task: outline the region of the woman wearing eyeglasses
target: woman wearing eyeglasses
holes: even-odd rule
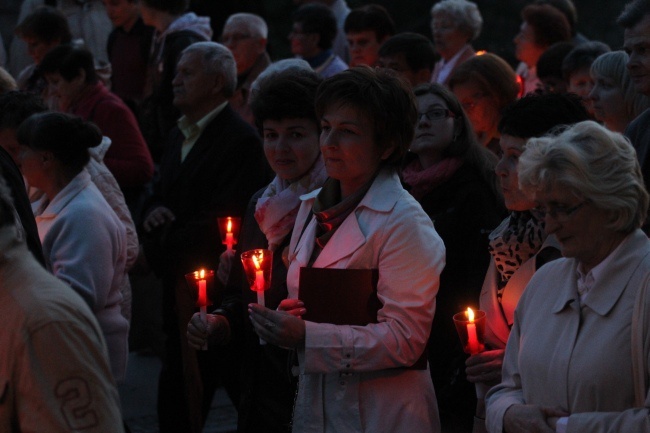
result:
[[[499,56],[487,53],[480,55],[468,60],[456,68],[449,81],[449,87],[459,100],[469,119],[480,144],[497,154],[499,153],[499,139],[498,126],[502,110],[516,100],[521,90],[515,72],[509,64]]]
[[[427,84],[414,88],[418,106],[418,119],[416,124],[415,137],[410,146],[406,164],[402,171],[403,182],[434,223],[447,248],[447,263],[442,275],[429,345],[429,359],[433,381],[438,399],[443,429],[462,426],[462,430],[470,430],[475,407],[474,386],[465,380],[463,375],[465,356],[452,321],[453,314],[477,304],[482,282],[489,263],[487,234],[496,227],[505,215],[503,200],[497,188],[494,172],[496,157],[478,144],[469,121],[455,96],[440,84]]]
[[[650,242],[640,228],[647,215],[648,197],[634,149],[622,135],[611,132],[591,120],[574,125],[559,135],[529,140],[519,162],[519,177],[523,189],[533,197],[549,233],[556,235],[563,257],[544,266],[531,279],[518,304],[503,363],[503,380],[487,395],[487,424],[490,432],[650,432],[650,397],[648,393],[648,370],[650,355]]]
[[[507,108],[499,125],[501,157],[496,169],[507,208],[511,213],[489,236],[489,251],[492,257],[480,295],[480,309],[486,313],[485,341],[486,350],[467,359],[466,379],[476,384],[478,399],[474,432],[485,432],[485,410],[482,396],[493,386],[501,382],[501,369],[505,346],[512,326],[515,308],[522,293],[535,272],[544,264],[560,256],[559,247],[554,237],[547,235],[544,222],[532,210],[536,204],[519,189],[518,162],[529,138],[542,136],[550,130],[561,125],[568,125],[588,119],[588,115],[578,97],[555,94],[526,96]]]

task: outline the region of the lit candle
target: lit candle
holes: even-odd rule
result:
[[[208,302],[207,297],[207,288],[205,276],[205,271],[206,270],[202,269],[197,272],[198,282],[198,302],[200,309],[200,317],[202,322],[207,326],[207,306]],[[207,342],[202,348],[202,350],[207,350]]]
[[[233,251],[234,239],[234,235],[232,232],[232,219],[228,216],[227,222],[226,231],[227,229],[225,242],[227,246],[227,250],[228,252],[232,252]]]
[[[262,306],[265,306],[264,293],[265,285],[265,281],[263,271],[260,267],[260,263],[254,254],[252,257],[254,264],[256,268],[255,275],[255,290],[257,294],[257,303]],[[263,260],[263,255],[260,256],[260,261]]]
[[[477,335],[476,326],[474,322],[474,313],[472,309],[468,307],[467,311],[467,315],[469,322],[466,326],[467,326],[468,340],[467,346],[469,354],[478,354],[480,351],[480,346]]]

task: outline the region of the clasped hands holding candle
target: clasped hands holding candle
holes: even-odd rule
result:
[[[272,310],[256,304],[248,304],[249,315],[253,328],[260,338],[271,344],[286,348],[295,348],[304,346],[305,336],[305,324],[301,317],[306,311],[301,300],[294,299],[285,299],[280,304],[277,310]],[[206,342],[213,344],[224,344],[228,342],[231,336],[230,323],[226,317],[216,314],[207,314],[207,324],[202,322],[199,313],[195,313],[188,324],[187,335],[189,345],[199,351]]]

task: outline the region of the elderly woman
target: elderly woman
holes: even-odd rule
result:
[[[290,66],[287,70],[278,72],[274,63],[270,72],[263,72],[253,86],[252,109],[263,136],[266,157],[277,176],[272,182],[252,197],[243,221],[238,247],[240,251],[262,248],[274,251],[271,286],[265,293],[265,304],[275,310],[287,296],[286,269],[283,259],[283,250],[288,247],[300,201],[300,196],[322,186],[327,176],[320,152],[318,139],[320,130],[314,109],[316,90],[321,80],[305,62],[305,67]],[[290,423],[295,393],[295,382],[288,373],[287,368],[290,352],[272,345],[261,345],[249,321],[245,319],[245,305],[258,299],[245,278],[241,261],[237,258],[233,261],[222,304],[214,313],[209,315],[207,329],[196,313],[188,325],[188,342],[198,350],[207,342],[211,344],[226,344],[232,334],[243,335],[243,354],[236,377],[244,380],[238,411],[238,432],[286,432]],[[293,58],[281,62],[294,64]]]
[[[591,120],[574,125],[559,135],[530,140],[520,159],[519,170],[521,187],[535,199],[537,213],[546,221],[546,230],[556,236],[564,257],[546,265],[533,276],[517,307],[503,365],[503,380],[487,395],[487,425],[491,432],[553,432],[557,431],[600,432],[612,431],[639,432],[650,430],[648,383],[649,337],[647,319],[650,315],[650,241],[639,228],[647,216],[648,197],[634,149],[622,135],[611,132]]]
[[[519,159],[528,138],[542,136],[553,128],[589,119],[578,97],[553,94],[526,96],[507,108],[500,123],[501,138],[500,142],[502,154],[496,170],[510,215],[489,235],[489,250],[492,256],[480,295],[480,309],[486,313],[485,343],[487,351],[469,357],[466,362],[467,379],[476,384],[478,398],[474,431],[480,432],[485,430],[484,422],[485,414],[483,397],[489,388],[500,381],[503,355],[513,321],[514,311],[521,294],[534,273],[544,264],[560,256],[557,241],[545,231],[544,221],[531,212],[536,204],[520,190],[517,171]]]
[[[624,51],[614,51],[600,56],[591,64],[591,75],[594,82],[594,86],[588,96],[592,102],[595,117],[611,131],[623,133],[631,121],[638,116],[650,106],[650,99],[641,93],[637,92],[626,67],[629,57]]]
[[[133,204],[137,202],[145,184],[150,181],[153,175],[153,162],[134,115],[132,111],[114,94],[103,85],[96,74],[92,55],[88,50],[67,45],[61,45],[50,51],[41,62],[40,69],[48,81],[52,95],[58,98],[59,110],[79,116],[83,119],[95,123],[104,135],[110,138],[112,143],[105,155],[104,162],[114,176],[123,192],[128,203]]]
[[[502,110],[516,100],[521,90],[516,74],[507,62],[498,56],[491,54],[484,54],[470,59],[462,64],[453,72],[448,85],[460,102],[469,119],[481,145],[486,147],[497,155],[499,154],[499,139],[498,126]]]
[[[571,40],[570,25],[565,15],[554,7],[548,4],[532,4],[525,7],[521,12],[522,22],[519,32],[513,40],[515,47],[515,57],[521,62],[515,71],[522,79],[524,94],[536,92],[542,86],[537,76],[536,65],[541,55],[551,46],[556,43]]]
[[[431,82],[446,84],[455,68],[465,61],[475,56],[475,52],[469,43],[478,37],[481,31],[483,20],[479,10],[475,3],[465,0],[444,0],[435,4],[431,10],[431,27],[435,48],[442,59],[435,64]]]
[[[329,177],[322,188],[303,196],[288,252],[289,266],[287,277],[289,297],[283,308],[305,316],[305,321],[286,311],[275,311],[256,304],[249,304],[250,317],[257,334],[270,344],[297,350],[299,382],[293,420],[293,432],[369,431],[379,433],[440,432],[435,394],[426,363],[425,350],[433,316],[440,273],[444,265],[444,246],[430,219],[411,195],[402,188],[396,169],[412,140],[417,111],[413,95],[404,82],[382,70],[359,67],[342,72],[326,81],[319,87],[315,109],[321,121],[320,145]],[[377,274],[375,304],[367,294],[359,303],[370,306],[367,317],[359,317],[363,311],[355,310],[356,317],[333,318],[338,309],[324,308],[323,302],[345,305],[361,293],[351,275],[367,276],[366,288],[372,290],[371,274]],[[327,292],[314,293],[321,301],[305,302],[306,313],[297,299],[321,286],[324,291],[328,285],[342,296],[329,300]],[[310,274],[320,275],[325,280],[299,285],[299,280]],[[349,279],[345,286],[335,285],[326,275]],[[308,315],[322,315],[318,322],[308,320]]]
[[[126,255],[126,234],[124,226],[92,182],[88,173],[84,168],[90,158],[88,149],[99,145],[102,139],[101,133],[97,127],[80,119],[61,113],[46,112],[33,115],[21,124],[17,132],[17,139],[21,146],[17,162],[27,182],[45,193],[46,199],[34,212],[48,270],[72,287],[86,302],[95,314],[107,344],[113,376],[117,381],[122,380],[126,371],[128,323],[121,313],[121,285],[124,279]]]
[[[469,306],[477,306],[481,286],[489,263],[488,235],[501,221],[506,214],[494,171],[497,158],[477,142],[469,120],[455,96],[444,86],[435,83],[416,87],[414,91],[418,105],[419,119],[402,174],[404,183],[432,220],[446,247],[446,266],[440,277],[440,286],[429,344],[429,362],[434,386],[439,403],[442,429],[471,430],[475,404],[475,387],[464,379],[465,355],[461,346],[451,316]]]

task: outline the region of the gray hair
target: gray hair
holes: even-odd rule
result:
[[[221,76],[224,81],[223,93],[226,98],[230,97],[234,94],[237,84],[237,72],[234,58],[230,50],[223,45],[215,42],[197,42],[190,45],[182,51],[182,55],[187,54],[196,53],[202,56],[203,65],[207,74]]]
[[[268,66],[254,81],[251,86],[250,95],[258,91],[261,83],[268,78],[270,78],[284,71],[290,70],[301,71],[305,70],[308,71],[313,71],[313,70],[309,63],[303,59],[295,58],[289,58],[277,61]]]
[[[615,217],[607,226],[618,232],[628,233],[641,226],[646,218],[649,198],[634,148],[623,135],[611,131],[593,121],[583,121],[572,126],[557,135],[549,135],[529,140],[519,160],[518,170],[520,187],[524,192],[532,193],[536,191],[562,188],[570,191],[576,196],[589,201],[597,208],[612,212]]]
[[[432,20],[438,13],[446,13],[452,18],[458,28],[469,36],[469,40],[474,40],[480,35],[482,27],[483,21],[481,14],[477,5],[473,2],[465,0],[443,0],[433,5],[431,9],[431,14]],[[431,24],[433,29],[433,20]]]
[[[243,23],[253,37],[267,39],[268,35],[268,26],[264,19],[258,15],[249,13],[235,13],[237,14],[230,15],[225,24],[224,28],[232,24],[236,24]]]
[[[629,57],[627,53],[623,51],[615,51],[607,53],[601,55],[595,59],[591,66],[591,72],[592,78],[602,77],[613,81],[616,86],[620,89],[624,99],[626,113],[629,117],[634,118],[650,107],[650,97],[637,92],[626,67]]]

